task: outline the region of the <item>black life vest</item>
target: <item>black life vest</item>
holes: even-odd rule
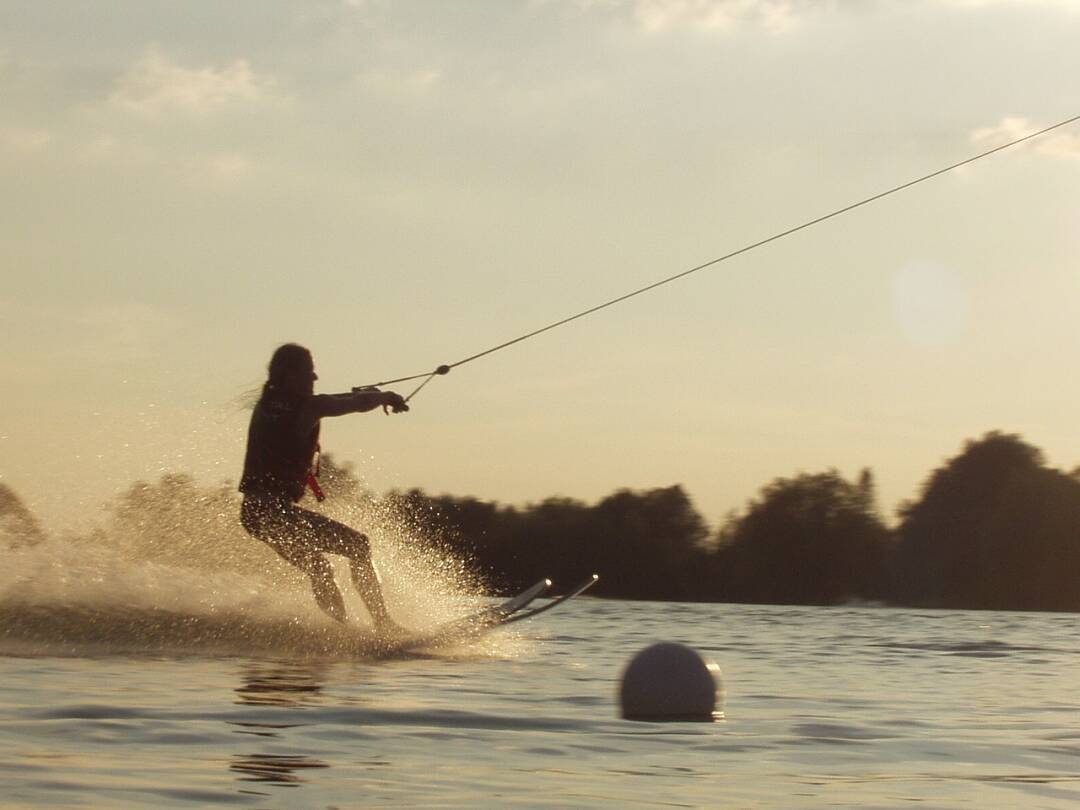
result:
[[[265,394],[257,403],[250,421],[243,473],[239,488],[244,494],[257,495],[299,501],[303,496],[314,456],[318,447],[319,421],[306,433],[301,432],[298,422],[304,398],[283,398]]]

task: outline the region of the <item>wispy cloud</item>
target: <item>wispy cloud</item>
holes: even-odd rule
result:
[[[806,4],[787,0],[633,0],[634,17],[645,30],[652,31],[681,28],[724,31],[748,24],[758,26],[770,31],[783,31],[796,27]]]
[[[0,149],[6,152],[24,155],[44,151],[55,139],[51,132],[43,129],[14,126],[2,126],[0,130]]]
[[[120,361],[147,360],[160,350],[160,342],[176,332],[181,324],[175,316],[159,307],[133,301],[97,305],[58,301],[47,304],[36,304],[0,298],[0,318],[14,335],[18,333],[31,349],[23,355],[15,353],[0,360],[0,376],[42,378],[42,374],[32,373],[36,366],[40,371],[55,365],[57,374],[72,363],[106,367]]]
[[[7,48],[0,47],[0,80],[5,79],[16,71],[15,64]]]
[[[73,153],[77,161],[87,166],[107,166],[126,169],[143,170],[159,162],[157,152],[147,144],[117,137],[107,133],[101,133],[88,137],[90,138],[75,148]]]
[[[364,91],[374,95],[394,97],[415,97],[424,95],[432,91],[442,80],[441,72],[434,69],[420,69],[411,71],[372,70],[359,74],[356,78],[357,83]]]
[[[938,0],[941,4],[956,6],[977,8],[996,5],[1033,6],[1048,6],[1059,7],[1067,10],[1080,11],[1080,0]]]
[[[781,33],[798,27],[807,16],[833,7],[831,0],[575,0],[577,7],[587,10],[614,10],[626,13],[641,30],[651,33],[679,30],[694,30],[704,32],[727,32],[746,27],[757,28],[773,33]]]
[[[153,117],[168,113],[177,113],[200,116],[235,105],[250,104],[269,99],[273,94],[273,82],[267,77],[257,75],[245,59],[237,59],[223,66],[186,67],[172,60],[157,46],[150,46],[142,57],[118,79],[109,100],[113,106],[141,115]]]
[[[533,0],[538,5],[562,4],[571,6],[583,11],[606,11],[626,14],[641,30],[651,33],[684,30],[725,33],[748,29],[755,29],[777,34],[795,30],[810,18],[843,9],[845,4],[837,0]],[[941,5],[977,9],[993,6],[1037,6],[1080,12],[1080,0],[928,0]],[[859,0],[848,5],[852,8],[871,6],[871,0]],[[910,0],[893,0],[899,5]],[[365,0],[353,0],[360,5]]]
[[[189,181],[200,185],[233,186],[248,178],[255,172],[256,164],[249,156],[236,152],[197,157],[185,163],[185,178]]]
[[[994,125],[974,130],[970,134],[970,141],[979,147],[990,148],[1010,142],[1038,130],[1040,126],[1023,117],[1004,117]],[[1055,157],[1062,157],[1080,159],[1080,134],[1066,129],[1052,132],[1021,145],[1039,154]]]

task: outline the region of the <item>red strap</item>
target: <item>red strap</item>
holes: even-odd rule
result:
[[[313,470],[312,468],[307,474],[307,484],[318,502],[324,501],[326,497],[319,484],[317,478],[319,474],[321,465],[321,445],[317,442],[315,450]]]
[[[307,484],[310,488],[317,501],[321,502],[325,500],[325,494],[322,490],[314,473],[310,472],[307,475]]]

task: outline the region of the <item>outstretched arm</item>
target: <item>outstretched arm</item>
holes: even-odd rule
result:
[[[403,398],[395,392],[373,389],[341,394],[326,394],[314,395],[309,402],[315,419],[359,412],[367,412],[381,406],[388,408],[395,413],[409,411],[408,406]]]

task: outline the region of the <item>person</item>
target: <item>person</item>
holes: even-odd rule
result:
[[[316,604],[336,621],[346,623],[346,610],[342,595],[334,580],[332,567],[324,555],[328,553],[347,556],[353,582],[381,635],[401,631],[388,614],[366,535],[318,513],[297,506],[309,485],[322,497],[311,468],[317,454],[321,418],[370,411],[378,407],[397,413],[409,410],[405,400],[396,393],[371,388],[336,395],[314,394],[314,383],[318,379],[310,350],[291,342],[275,349],[268,367],[268,378],[251,415],[240,490],[243,494],[240,521],[246,531],[310,577]]]

